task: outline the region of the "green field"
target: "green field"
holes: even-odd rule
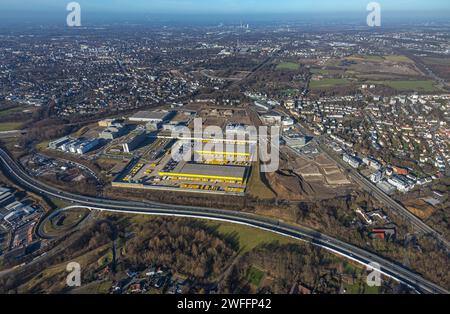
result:
[[[380,56],[374,55],[362,56],[357,55],[346,58],[349,60],[359,61],[374,62],[378,62],[389,61],[401,63],[414,63],[414,61],[413,61],[407,57],[402,55],[390,55]]]
[[[237,240],[240,250],[240,254],[243,254],[262,244],[269,244],[277,241],[281,244],[299,244],[303,242],[277,234],[248,226],[226,222],[221,222],[197,219],[199,222],[203,223],[207,226],[216,230],[220,234],[226,237],[232,238],[233,240]],[[154,216],[138,215],[134,215],[130,217],[130,223],[144,224],[146,222],[155,218]]]
[[[58,264],[43,268],[43,270],[18,288],[18,293],[25,293],[41,287],[42,283],[50,282],[54,282],[54,289],[57,291],[61,291],[67,287],[66,285],[65,278],[67,275],[66,266],[67,268],[67,260]],[[111,250],[109,243],[94,250],[90,251],[83,255],[76,257],[76,261],[80,264],[82,268],[86,269],[88,265],[96,262],[99,255],[104,255],[109,250]],[[102,290],[97,285],[93,284],[91,285],[96,287],[97,291],[104,290],[109,289],[107,283],[104,287],[102,284]],[[84,286],[80,287],[81,290]],[[47,293],[51,293],[49,290]]]
[[[414,61],[405,56],[401,55],[387,55],[389,56],[384,56],[384,59],[395,62],[404,63],[414,63]]]
[[[43,142],[42,142],[36,145],[36,149],[39,151],[43,151],[47,149],[50,142],[51,141],[45,141]]]
[[[357,283],[350,285],[351,284],[346,284],[345,286],[346,292],[347,290],[346,294],[379,294],[380,292],[380,287],[370,287],[366,284],[361,285],[358,283]]]
[[[360,61],[377,62],[381,62],[385,60],[382,56],[372,55],[363,55],[365,56],[359,55],[356,55],[346,58],[347,60]]]
[[[16,130],[20,129],[22,127],[22,123],[18,122],[2,122],[4,123],[0,123],[0,132]]]
[[[51,236],[60,236],[65,234],[71,230],[75,227],[89,215],[89,211],[85,209],[71,209],[73,210],[63,212],[58,214],[51,219],[46,218],[46,219],[43,223],[42,230],[46,235]],[[65,206],[57,206],[61,208]]]
[[[373,84],[380,84],[388,86],[395,89],[399,91],[414,91],[431,92],[439,90],[435,87],[435,86],[433,81],[429,80],[412,80],[410,81],[386,81],[370,82]]]
[[[110,290],[113,283],[112,281],[105,280],[103,281],[98,281],[90,283],[86,285],[82,285],[81,287],[77,288],[76,288],[71,292],[74,294],[108,294]]]
[[[250,177],[248,181],[247,188],[247,193],[255,197],[262,199],[271,199],[276,197],[275,193],[268,187],[266,186],[262,180],[260,171],[260,167],[259,163],[254,163],[252,169]]]
[[[60,199],[55,198],[51,198],[50,201],[59,209],[67,207],[71,205],[71,203],[64,201]]]
[[[323,76],[332,75],[341,75],[347,72],[353,72],[349,70],[345,71],[344,69],[335,70],[337,69],[324,69],[314,68],[309,70],[312,74],[325,75]]]
[[[423,59],[427,64],[444,65],[450,65],[450,59],[448,58],[441,58],[427,57]]]
[[[318,81],[311,81],[310,86],[312,89],[323,88],[333,87],[343,85],[345,85],[350,83],[347,79],[343,79],[327,78],[329,79],[325,79]]]
[[[229,237],[236,238],[239,242],[239,246],[242,254],[247,252],[258,246],[258,245],[270,243],[277,241],[281,244],[299,243],[299,241],[279,235],[277,234],[243,225],[229,223],[223,222],[218,223],[216,222],[207,222],[207,224],[215,228],[221,234]]]
[[[109,251],[97,261],[99,267],[104,267],[106,266],[113,261],[113,254],[111,249],[110,251]]]
[[[327,70],[323,69],[313,68],[314,69],[310,69],[310,72],[314,74],[325,75],[327,75],[329,72]]]
[[[247,273],[247,280],[253,285],[257,287],[259,286],[264,276],[264,272],[257,268],[253,266],[251,266]]]
[[[298,70],[300,66],[299,64],[291,62],[285,62],[278,64],[276,68],[278,70]]]
[[[11,108],[3,110],[0,110],[0,116],[4,116],[10,114],[20,112],[24,110],[25,109],[18,107],[14,107],[16,108]]]
[[[285,96],[294,96],[298,94],[299,92],[299,90],[297,89],[285,89],[287,90],[283,90],[282,93]]]

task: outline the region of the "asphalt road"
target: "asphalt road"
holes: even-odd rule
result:
[[[138,214],[187,217],[212,220],[225,221],[247,225],[304,241],[323,248],[333,253],[367,266],[371,263],[378,263],[380,272],[385,275],[411,287],[421,293],[436,293],[447,294],[448,291],[431,282],[400,264],[392,262],[378,255],[307,228],[298,226],[292,226],[273,219],[262,217],[249,213],[209,208],[170,205],[151,202],[146,203],[130,201],[121,201],[78,195],[62,191],[31,178],[4,150],[0,148],[0,160],[3,171],[13,180],[24,188],[40,195],[60,199],[95,210],[106,211],[117,213]]]

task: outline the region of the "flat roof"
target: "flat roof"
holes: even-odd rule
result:
[[[220,165],[198,164],[191,163],[187,163],[175,172],[161,172],[162,175],[180,176],[195,177],[212,178],[232,180],[240,181],[244,180],[246,169],[246,167],[238,166]]]
[[[0,193],[8,192],[12,191],[10,189],[2,187],[0,187]]]
[[[241,144],[219,143],[214,144],[216,145],[203,145],[197,150],[194,144],[194,152],[201,155],[210,155],[217,156],[215,155],[230,156],[244,156],[249,157],[255,152],[256,148],[256,144],[245,145]]]
[[[123,139],[122,144],[129,144],[136,140],[142,136],[145,135],[146,137],[147,133],[146,134],[145,130],[139,129],[137,130],[135,130],[130,133]]]
[[[167,111],[140,111],[130,117],[130,119],[155,120],[163,120],[171,113]]]

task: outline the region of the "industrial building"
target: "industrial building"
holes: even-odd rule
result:
[[[256,136],[257,130],[253,127],[242,124],[236,123],[230,123],[226,125],[225,130],[226,135],[249,135]]]
[[[255,106],[256,106],[266,111],[268,111],[273,107],[271,106],[266,103],[264,103],[260,101],[256,101],[254,102]]]
[[[251,166],[252,151],[249,145],[240,144],[219,145],[207,145],[209,141],[201,141],[205,145],[195,146],[189,152],[193,158],[188,161],[179,161],[171,155],[183,146],[172,147],[176,140],[172,139],[159,142],[147,157],[153,156],[149,159],[132,160],[129,165],[120,172],[112,183],[113,187],[123,188],[171,191],[179,191],[197,193],[209,193],[223,195],[244,195]],[[134,149],[129,144],[138,145],[139,140],[144,132],[124,144],[124,151],[129,152]],[[233,149],[225,148],[231,145]],[[192,145],[194,141],[188,141]]]
[[[142,142],[144,142],[147,137],[147,135],[145,131],[141,130],[132,134],[125,143],[122,144],[123,150],[125,153],[129,153],[136,149]]]
[[[118,123],[114,123],[107,127],[106,129],[99,133],[99,137],[106,140],[112,140],[121,136],[125,133],[125,128],[122,124]]]
[[[247,167],[235,166],[213,165],[206,164],[186,163],[178,169],[176,167],[173,171],[169,172],[160,172],[159,175],[163,177],[166,176],[176,180],[210,181],[227,182],[235,182],[243,184],[245,182],[247,174]]]
[[[282,126],[285,128],[289,128],[294,126],[294,120],[292,118],[288,117],[283,117],[282,120]]]
[[[58,149],[63,145],[67,143],[72,140],[70,138],[66,136],[56,140],[50,142],[48,146],[49,146],[50,149],[54,149],[54,150]]]
[[[25,205],[21,202],[17,201],[14,196],[10,189],[0,187],[0,220],[3,220],[9,223],[14,219],[22,215],[28,215],[32,214],[35,210],[32,206]]]
[[[216,144],[211,147],[203,146],[203,145],[198,149],[194,150],[195,155],[194,160],[199,160],[204,161],[208,163],[213,163],[218,164],[223,163],[227,163],[231,161],[251,161],[252,157],[255,153],[256,148],[251,145],[235,144],[226,144],[220,145]]]
[[[295,133],[291,132],[289,133],[285,133],[282,138],[287,146],[291,147],[292,148],[300,148],[304,147],[307,143],[307,137],[304,136],[298,133]]]
[[[76,153],[77,152],[77,148],[83,143],[83,140],[75,140],[73,141],[68,143],[68,152],[72,153]]]
[[[10,189],[0,187],[0,207],[2,207],[13,202],[15,199],[14,195],[12,194]]]
[[[271,112],[264,114],[260,116],[261,121],[265,124],[272,125],[280,125],[282,121],[282,117],[278,112],[272,111]]]
[[[76,153],[79,154],[84,154],[92,150],[97,147],[100,143],[100,140],[98,139],[93,139],[91,140],[83,141],[76,149]]]
[[[98,124],[100,127],[109,127],[114,124],[116,123],[116,119],[106,119],[99,121]]]
[[[134,116],[129,117],[129,120],[133,122],[141,122],[150,123],[158,125],[165,122],[169,120],[173,117],[174,113],[175,112],[161,110],[159,111],[140,111],[133,115]]]
[[[59,149],[65,152],[75,153],[78,154],[82,154],[80,155],[87,153],[95,148],[100,145],[101,141],[98,139],[78,139],[76,140],[71,140],[65,143],[59,147]]]
[[[181,131],[185,130],[186,124],[183,122],[175,121],[171,121],[171,122],[163,124],[162,127],[163,130],[166,131],[174,132]]]

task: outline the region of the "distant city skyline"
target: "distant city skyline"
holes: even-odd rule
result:
[[[314,1],[302,0],[200,0],[78,0],[83,9],[92,12],[116,13],[118,12],[131,13],[180,14],[201,14],[212,13],[216,14],[289,13],[316,12],[355,12],[364,11],[370,0],[348,0],[344,1],[326,0],[318,0]],[[432,0],[428,1],[418,0],[378,0],[384,11],[422,11],[435,12],[450,11],[450,0]],[[64,9],[70,0],[63,1],[59,0],[1,0],[0,5],[0,11],[15,12],[52,12]]]

